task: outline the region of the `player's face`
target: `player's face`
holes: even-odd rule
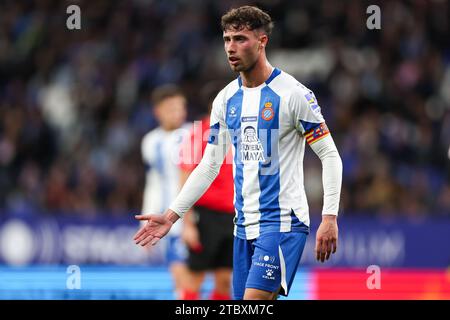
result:
[[[228,59],[228,61],[232,70],[238,72],[243,72],[251,70],[255,65],[263,48],[263,44],[267,36],[259,33],[258,31],[252,30],[248,30],[246,27],[241,30],[230,29],[223,31],[224,46]]]
[[[165,99],[159,103],[155,110],[155,115],[159,122],[162,127],[167,130],[174,130],[182,126],[186,119],[186,101],[184,97],[180,96],[173,96]]]

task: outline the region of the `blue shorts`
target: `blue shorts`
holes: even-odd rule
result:
[[[182,236],[168,236],[167,239],[166,256],[166,260],[169,265],[176,262],[186,262],[187,256],[188,258],[188,252],[186,246],[183,241],[181,237]]]
[[[295,276],[298,266],[306,241],[307,233],[303,232],[276,232],[264,234],[255,239],[247,240],[235,237],[234,242],[233,265],[233,283],[234,299],[239,300],[243,300],[245,288],[253,288],[270,292],[278,292],[282,295],[287,296]]]

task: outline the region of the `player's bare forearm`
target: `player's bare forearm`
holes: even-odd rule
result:
[[[154,245],[169,232],[172,226],[179,218],[178,214],[172,210],[168,209],[163,215],[154,214],[144,215],[138,215],[134,217],[138,220],[144,221],[146,220],[147,222],[135,235],[133,239],[137,245],[145,246],[148,244]]]
[[[316,245],[315,249],[316,255],[316,259],[322,263],[329,259],[331,254],[337,252],[338,237],[338,233],[337,216],[324,214],[322,217],[322,221],[317,232],[316,239]]]

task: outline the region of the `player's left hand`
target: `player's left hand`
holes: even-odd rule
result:
[[[337,250],[338,237],[338,233],[337,216],[333,215],[322,215],[322,221],[318,229],[316,237],[316,245],[315,249],[316,255],[316,259],[322,263],[329,259],[332,253],[334,254]]]
[[[146,220],[147,222],[144,226],[140,228],[138,232],[134,235],[133,239],[138,246],[139,244],[144,247],[148,244],[154,245],[169,232],[173,224],[165,215],[160,215],[157,214],[153,215],[138,215],[134,217],[138,220]]]

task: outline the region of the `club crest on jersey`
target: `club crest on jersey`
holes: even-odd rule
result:
[[[242,160],[245,163],[254,162],[258,163],[259,162],[265,162],[264,153],[262,145],[258,138],[256,128],[252,126],[248,126],[243,129],[242,134],[241,150]]]
[[[266,102],[262,111],[261,114],[262,119],[266,120],[267,121],[271,120],[274,116],[274,111],[272,107],[272,103],[270,102]]]

